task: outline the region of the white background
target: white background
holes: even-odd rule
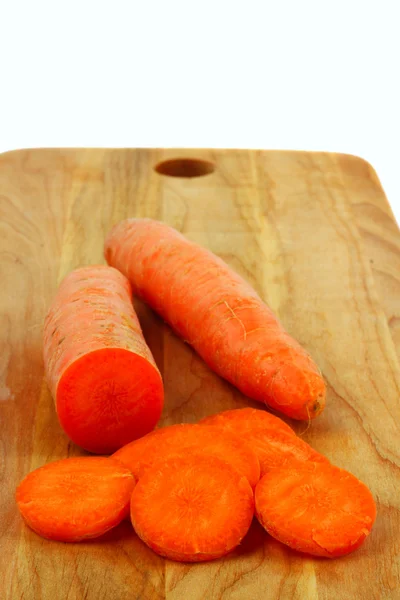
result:
[[[398,173],[400,130],[400,95],[399,91],[400,53],[399,0],[296,1],[274,0],[235,2],[213,1],[189,2],[143,0],[131,1],[29,2],[0,0],[0,152],[23,147],[58,146],[149,146],[227,147],[325,150],[352,153],[367,159],[376,169],[397,218],[400,223],[400,179]]]

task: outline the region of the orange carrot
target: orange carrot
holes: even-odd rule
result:
[[[229,465],[239,473],[247,478],[253,489],[260,478],[260,468],[258,460],[254,452],[241,440],[228,432],[219,431],[217,435],[214,429],[192,424],[180,424],[158,429],[144,437],[133,442],[122,448],[113,454],[113,458],[118,459],[131,470],[135,477],[139,479],[145,474],[147,470],[157,465],[160,460],[170,459],[177,455],[183,454],[192,456],[201,454],[210,458],[216,457]]]
[[[282,467],[296,459],[301,461],[322,462],[329,462],[327,458],[317,452],[303,440],[296,436],[294,431],[282,420],[264,411],[250,408],[244,408],[225,411],[202,419],[199,424],[219,430],[228,431],[245,440],[248,447],[252,449],[257,456],[260,464],[260,472],[262,477],[270,468]]]
[[[221,460],[213,456],[182,457],[180,456],[161,463],[154,469],[149,469],[138,482],[131,499],[131,518],[134,529],[140,538],[157,553],[168,558],[179,561],[197,562],[214,559],[225,555],[238,545],[250,527],[254,512],[253,494],[247,479]]]
[[[210,426],[215,426],[221,429],[227,430],[239,436],[245,436],[247,442],[247,435],[258,429],[272,431],[284,431],[295,436],[295,432],[281,419],[264,410],[247,407],[246,408],[226,410],[216,414],[205,417],[198,423]]]
[[[217,429],[234,433],[246,442],[247,446],[252,449],[257,456],[260,464],[261,477],[271,468],[283,468],[288,464],[292,464],[294,460],[329,463],[327,458],[314,450],[311,446],[295,435],[294,431],[280,419],[264,411],[248,408],[225,411],[204,419],[198,424]]]
[[[257,518],[270,535],[292,548],[299,551],[318,556],[335,557],[349,553],[359,547],[370,532],[376,516],[376,507],[372,496],[367,487],[350,473],[326,463],[311,463],[296,461],[285,469],[273,469],[264,475],[256,487],[255,500]]]
[[[300,438],[292,434],[282,431],[270,432],[272,431],[255,430],[248,435],[248,444],[254,451],[259,459],[261,476],[273,468],[285,468],[287,464],[293,464],[293,460],[305,462],[329,463],[329,460],[324,456],[316,451],[308,444]]]
[[[92,452],[106,454],[151,431],[159,420],[163,404],[163,389],[162,380],[151,353],[143,337],[138,320],[132,305],[130,285],[126,278],[115,269],[105,266],[91,266],[75,270],[64,279],[45,320],[44,333],[44,360],[47,379],[56,404],[57,413],[61,424],[67,434],[75,443]]]
[[[135,292],[162,316],[182,338],[190,343],[212,369],[240,389],[244,394],[296,419],[306,420],[314,418],[322,411],[325,403],[325,385],[319,370],[308,354],[285,330],[272,312],[248,283],[235,273],[217,256],[193,243],[165,224],[148,219],[128,219],[118,224],[110,233],[105,245],[105,256],[109,264],[117,268],[129,278]]]
[[[129,513],[130,498],[135,485],[135,480],[131,472],[117,461],[103,457],[79,457],[60,460],[46,465],[30,473],[18,486],[16,496],[18,507],[23,518],[30,528],[41,536],[49,539],[70,542],[97,537],[120,523]]]

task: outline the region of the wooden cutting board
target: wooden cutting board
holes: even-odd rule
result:
[[[0,362],[1,458],[0,598],[8,600],[110,600],[178,600],[359,599],[378,600],[400,598],[400,365],[400,234],[374,170],[365,161],[349,155],[297,152],[150,150],[21,150],[0,156],[1,343]],[[41,339],[43,317],[61,278],[75,266],[102,262],[103,239],[113,224],[129,215],[162,219],[221,256],[251,283],[279,316],[288,330],[309,350],[327,379],[328,393],[326,410],[308,429],[305,423],[295,425],[301,436],[338,465],[349,470],[369,486],[378,504],[378,518],[370,538],[356,553],[336,560],[315,559],[298,555],[272,539],[255,523],[240,547],[224,559],[199,565],[179,564],[158,557],[139,540],[126,522],[100,540],[73,545],[44,541],[22,524],[13,499],[16,484],[31,470],[53,459],[84,453],[67,440],[57,421],[53,403],[43,378]],[[165,380],[166,402],[161,424],[193,421],[224,409],[249,405],[257,406],[211,372],[204,363],[143,305],[138,305],[144,332]],[[195,159],[160,165],[159,170],[181,176],[173,177],[154,171],[159,162],[176,158]]]

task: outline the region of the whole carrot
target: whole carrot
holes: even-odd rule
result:
[[[244,394],[296,419],[307,420],[316,417],[323,409],[325,402],[325,384],[317,367],[308,354],[284,329],[274,314],[249,284],[233,271],[220,258],[189,240],[166,224],[148,219],[128,219],[115,226],[105,242],[105,256],[108,263],[117,268],[129,278],[135,293],[147,302],[184,340],[189,342],[211,368],[241,390]]]
[[[75,443],[92,452],[101,453],[111,453],[127,443],[146,434],[154,428],[160,417],[163,404],[163,387],[162,380],[151,353],[143,337],[138,320],[132,305],[130,283],[119,271],[107,266],[90,266],[75,270],[64,279],[45,319],[44,332],[44,361],[47,380],[56,404],[57,413],[61,424],[67,434]]]

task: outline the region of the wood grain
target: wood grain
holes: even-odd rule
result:
[[[31,150],[0,155],[0,259],[2,290],[0,298],[1,331],[0,374],[1,448],[0,597],[7,600],[150,599],[293,599],[400,599],[400,446],[399,441],[400,337],[400,234],[376,175],[369,163],[353,156],[323,153],[183,150]],[[249,281],[277,313],[288,330],[312,353],[328,383],[327,410],[304,432],[305,424],[297,424],[297,431],[317,449],[367,483],[378,503],[378,519],[370,538],[360,550],[349,556],[333,561],[301,557],[268,537],[256,522],[241,546],[225,559],[206,564],[184,565],[161,559],[143,545],[126,522],[100,540],[74,545],[49,543],[24,527],[14,505],[14,487],[33,468],[56,458],[83,453],[65,437],[56,419],[53,403],[43,379],[41,340],[43,316],[61,278],[75,266],[101,262],[104,236],[113,224],[129,215],[160,218],[218,254]],[[145,334],[164,377],[167,400],[161,424],[195,420],[225,408],[254,404],[217,376],[143,304],[136,303]],[[156,163],[176,157],[200,158],[215,163],[215,173],[195,178],[169,177],[154,172]]]

